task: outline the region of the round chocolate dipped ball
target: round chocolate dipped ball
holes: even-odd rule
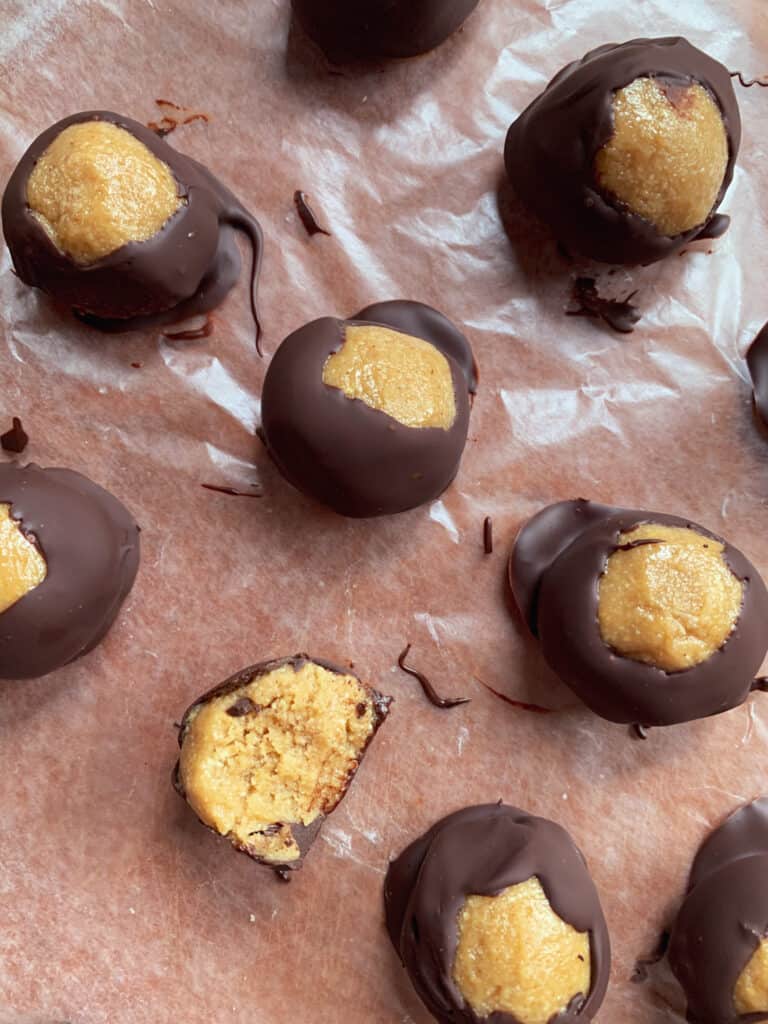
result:
[[[521,528],[510,562],[510,586],[521,614],[539,640],[545,660],[594,712],[613,722],[668,725],[714,715],[744,702],[768,648],[768,592],[760,575],[743,554],[721,538],[689,520],[661,513],[613,508],[576,499],[547,507]]]
[[[518,196],[551,228],[558,240],[582,255],[615,264],[648,264],[671,254],[696,237],[714,237],[727,229],[728,219],[714,215],[730,183],[741,137],[740,116],[728,69],[681,37],[638,39],[619,45],[604,45],[565,67],[509,128],[505,149],[506,170]]]
[[[342,63],[350,60],[372,58],[406,58],[428,52],[438,46],[459,29],[469,15],[477,6],[480,0],[292,0],[294,14],[307,33],[333,62]]]
[[[671,968],[687,996],[687,1019],[696,1024],[735,1024],[768,1020],[768,835],[768,799],[762,798],[738,810],[704,842],[693,864],[687,893],[672,930],[668,954]]]
[[[455,478],[467,436],[471,397],[476,387],[476,370],[469,342],[456,326],[438,312],[417,302],[394,301],[371,305],[347,321],[328,317],[311,322],[291,335],[279,347],[267,371],[262,392],[262,426],[264,440],[277,466],[295,487],[347,517],[368,517],[402,512],[437,498]]]
[[[9,679],[41,677],[91,651],[108,632],[133,584],[139,564],[139,528],[123,505],[112,495],[78,473],[65,469],[0,464],[0,678]]]
[[[583,858],[566,831],[554,823],[500,803],[466,808],[441,820],[390,864],[384,887],[387,928],[392,942],[416,990],[434,1018],[444,1024],[550,1024],[592,1020],[604,999],[610,970],[610,946],[607,928],[595,888]]]
[[[298,869],[325,819],[341,801],[353,779],[369,745],[388,712],[391,698],[382,696],[351,673],[328,662],[302,655],[266,662],[244,669],[196,700],[184,714],[179,731],[180,757],[174,773],[174,786],[204,824],[258,862],[281,872]]]
[[[244,232],[253,249],[251,292],[254,315],[256,282],[261,257],[262,239],[258,222],[204,166],[179,153],[150,129],[124,116],[105,111],[87,111],[70,116],[43,132],[26,151],[10,178],[2,200],[2,226],[18,277],[104,330],[127,330],[154,324],[175,322],[210,310],[220,303],[239,277],[241,263],[234,229]]]

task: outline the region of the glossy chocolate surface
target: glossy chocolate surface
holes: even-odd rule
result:
[[[755,411],[763,426],[768,426],[768,323],[760,331],[751,345],[746,356],[746,360],[753,384],[753,395]]]
[[[299,23],[332,62],[341,63],[351,60],[373,58],[405,58],[428,52],[441,44],[460,27],[472,11],[478,6],[479,0],[292,0],[292,6]]]
[[[105,637],[133,584],[139,564],[139,529],[127,509],[112,495],[73,470],[6,464],[0,466],[0,503],[9,503],[11,516],[42,553],[48,570],[45,580],[0,615],[0,678],[12,679],[40,677],[91,651]]]
[[[687,995],[687,1019],[695,1024],[743,1024],[768,1020],[768,1012],[743,1015],[735,1013],[734,990],[739,977],[768,931],[768,799],[762,798],[738,810],[704,841],[693,864],[687,893],[672,931],[669,952],[670,966]]]
[[[234,232],[243,231],[252,247],[251,304],[256,325],[256,290],[262,254],[262,232],[256,220],[234,196],[204,166],[177,151],[148,127],[123,116],[107,111],[85,111],[63,119],[42,133],[22,156],[7,185],[2,202],[3,230],[19,279],[47,293],[58,303],[69,307],[90,325],[111,332],[177,322],[209,311],[219,305],[240,276],[241,262]],[[128,131],[170,168],[184,202],[155,235],[146,241],[127,243],[106,256],[84,267],[56,247],[27,205],[27,181],[37,161],[60,132],[68,126],[93,120],[108,121]]]
[[[550,226],[558,240],[583,255],[615,264],[649,264],[674,252],[698,236],[712,238],[712,230],[722,232],[722,221],[715,213],[731,181],[741,136],[741,120],[728,69],[679,36],[654,39],[642,39],[599,47],[561,70],[509,128],[505,148],[506,171],[520,199]],[[652,77],[673,88],[699,82],[711,95],[721,110],[729,145],[729,155],[724,180],[708,221],[684,233],[667,237],[611,195],[601,190],[594,175],[595,155],[613,135],[613,94],[639,77]]]
[[[480,1019],[465,1001],[453,979],[453,965],[458,945],[457,916],[469,895],[496,896],[509,887],[537,876],[554,912],[579,932],[589,932],[591,961],[591,989],[574,1000],[552,1023],[565,1024],[593,1019],[604,997],[610,971],[610,942],[598,895],[582,856],[566,831],[554,823],[500,803],[465,808],[443,819],[403,851],[389,866],[384,888],[387,929],[392,942],[418,994],[434,1017],[442,1024],[480,1024]],[[514,1015],[497,1011],[482,1020],[488,1024],[519,1024]]]
[[[437,498],[453,480],[457,472],[467,436],[471,395],[477,387],[476,367],[468,340],[445,316],[419,302],[393,301],[371,305],[347,321],[328,317],[311,322],[285,339],[274,355],[265,378],[262,395],[262,430],[267,447],[281,472],[295,487],[347,517],[368,517],[398,513]],[[450,429],[407,427],[386,414],[322,382],[322,372],[328,357],[343,346],[345,327],[367,323],[382,325],[430,342],[446,356],[451,369],[457,414]]]
[[[511,590],[523,618],[540,641],[544,658],[557,675],[596,713],[614,722],[668,725],[717,714],[741,704],[749,693],[755,676],[768,649],[768,592],[757,570],[740,551],[701,526],[683,518],[646,511],[611,508],[580,499],[550,505],[532,518],[520,531],[509,565]],[[742,610],[734,628],[723,645],[706,660],[684,671],[670,672],[616,654],[601,638],[598,622],[599,581],[622,533],[646,522],[691,528],[724,544],[723,556],[732,572],[745,585]]]

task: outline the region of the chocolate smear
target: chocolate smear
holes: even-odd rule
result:
[[[499,699],[508,704],[521,710],[539,714],[546,714],[553,713],[556,709],[550,708],[527,702],[520,701],[512,698],[496,690],[477,676],[474,678],[487,690]]]
[[[421,672],[406,666],[405,661],[411,649],[411,643],[407,645],[397,659],[398,665],[402,671],[418,680],[424,693],[433,705],[441,709],[448,709],[471,702],[471,698],[466,697],[452,698],[441,698],[438,694],[430,680]]]
[[[0,436],[0,445],[4,451],[19,454],[25,450],[29,441],[29,438],[23,427],[21,419],[15,416],[12,419],[12,428]]]
[[[579,309],[566,311],[567,316],[585,316],[602,320],[612,329],[620,333],[632,333],[641,316],[639,309],[631,301],[638,292],[633,291],[623,299],[610,299],[600,295],[595,278],[585,276],[576,278],[573,288],[573,300],[579,304]]]
[[[259,498],[263,496],[262,490],[246,491],[242,491],[231,487],[216,485],[205,483],[201,483],[201,487],[207,490],[231,496],[240,496],[254,498]]]
[[[309,236],[311,237],[317,234],[322,234],[330,237],[332,233],[320,225],[314,212],[309,204],[307,194],[300,190],[294,191],[294,202],[300,219]]]

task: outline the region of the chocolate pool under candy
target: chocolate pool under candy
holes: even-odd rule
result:
[[[747,697],[768,648],[768,590],[756,569],[741,552],[708,530],[683,518],[660,513],[608,507],[579,499],[547,506],[521,528],[509,565],[511,589],[522,617],[539,640],[545,660],[594,712],[613,722],[668,725],[717,714],[741,704]]]
[[[610,941],[598,896],[583,858],[567,832],[555,823],[500,803],[465,808],[441,820],[390,864],[384,888],[387,929],[392,942],[416,990],[434,1018],[442,1024],[555,1024],[591,1021],[604,999],[610,971]]]
[[[371,58],[402,58],[415,56],[430,51],[442,43],[459,28],[478,4],[480,0],[291,0],[298,21],[331,61],[342,63],[349,60]]]
[[[686,895],[671,933],[668,962],[686,994],[688,1020],[697,1024],[735,1024],[768,1020],[768,824],[768,799],[762,798],[739,809],[705,840],[694,861]]]
[[[241,262],[234,231],[244,232],[252,246],[251,305],[256,318],[255,295],[263,239],[258,223],[239,201],[201,164],[178,152],[150,129],[124,116],[105,111],[87,111],[67,117],[42,133],[26,151],[10,178],[2,200],[2,227],[19,279],[42,290],[92,324],[105,330],[128,330],[156,324],[176,322],[215,308],[239,278]]]
[[[128,511],[115,497],[78,473],[66,469],[0,464],[0,679],[14,679],[40,677],[91,651],[105,637],[133,584],[139,564],[139,529]]]
[[[720,235],[729,222],[715,213],[731,181],[741,135],[740,112],[727,68],[680,37],[669,37],[602,46],[564,68],[509,128],[505,149],[506,171],[520,199],[548,224],[559,241],[583,255],[615,264],[648,264],[669,255],[697,237]]]
[[[328,662],[300,654],[293,657],[265,662],[242,670],[195,701],[183,716],[179,732],[180,757],[174,773],[174,786],[205,825],[229,839],[235,848],[281,873],[299,868],[323,821],[343,798],[359,767],[366,750],[388,712],[391,701],[360,681],[355,675]]]
[[[267,371],[262,392],[262,426],[265,443],[282,474],[297,488],[348,517],[366,517],[398,513],[437,498],[456,476],[467,436],[471,397],[476,387],[476,371],[470,344],[456,326],[435,310],[417,302],[393,301],[370,305],[348,321],[328,317],[311,322],[288,337],[277,350]]]

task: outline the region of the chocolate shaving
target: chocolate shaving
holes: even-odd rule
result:
[[[9,452],[19,454],[23,452],[27,446],[29,438],[23,427],[21,419],[14,416],[12,419],[12,428],[0,436],[0,444],[3,450]]]
[[[643,725],[639,723],[633,723],[630,727],[630,735],[634,738],[640,740],[647,740],[649,733],[649,727]]]
[[[167,100],[156,99],[155,104],[163,111],[174,111],[178,113],[174,114],[164,112],[162,118],[158,121],[149,121],[147,127],[153,131],[161,138],[165,137],[181,125],[186,125],[198,120],[208,123],[210,119],[209,115],[202,112],[191,112],[186,108]]]
[[[475,676],[476,680],[487,690],[499,699],[510,705],[519,709],[538,714],[545,714],[554,713],[555,709],[542,706],[532,703],[520,701],[512,698],[496,690],[477,676]]]
[[[163,336],[170,340],[197,340],[208,337],[212,334],[214,325],[210,314],[206,319],[205,323],[198,328],[186,329],[178,331],[167,331],[163,332]]]
[[[585,316],[600,319],[615,331],[622,333],[631,333],[641,317],[640,311],[631,301],[638,292],[634,291],[621,300],[605,298],[599,294],[596,281],[593,277],[577,277],[573,287],[573,300],[579,304],[579,309],[565,312],[569,316]]]
[[[241,496],[253,498],[259,498],[263,496],[262,490],[256,490],[248,492],[225,486],[214,485],[206,483],[201,483],[201,487],[211,491],[231,496]]]
[[[493,553],[493,519],[489,516],[485,518],[483,528],[483,533],[484,551],[487,556]]]
[[[254,702],[249,697],[243,697],[238,700],[225,711],[230,717],[242,717],[253,713],[257,713],[262,710],[262,706]]]
[[[300,219],[305,229],[309,235],[311,237],[317,234],[323,234],[330,237],[331,233],[320,225],[314,212],[309,204],[306,194],[303,191],[297,190],[294,193],[294,202]]]
[[[754,79],[746,80],[742,72],[738,71],[730,71],[729,73],[732,78],[737,78],[742,86],[746,88],[749,88],[755,85],[762,87],[768,87],[768,75],[764,75]]]
[[[405,665],[405,661],[411,649],[411,643],[407,645],[397,659],[398,665],[402,671],[418,680],[425,695],[434,706],[443,709],[448,709],[471,702],[471,698],[466,697],[454,698],[441,698],[430,681],[424,674]]]
[[[646,981],[649,976],[648,968],[654,966],[660,962],[666,954],[670,940],[670,932],[665,929],[661,934],[655,951],[649,956],[640,958],[636,961],[633,973],[630,979],[632,983],[638,984]]]

